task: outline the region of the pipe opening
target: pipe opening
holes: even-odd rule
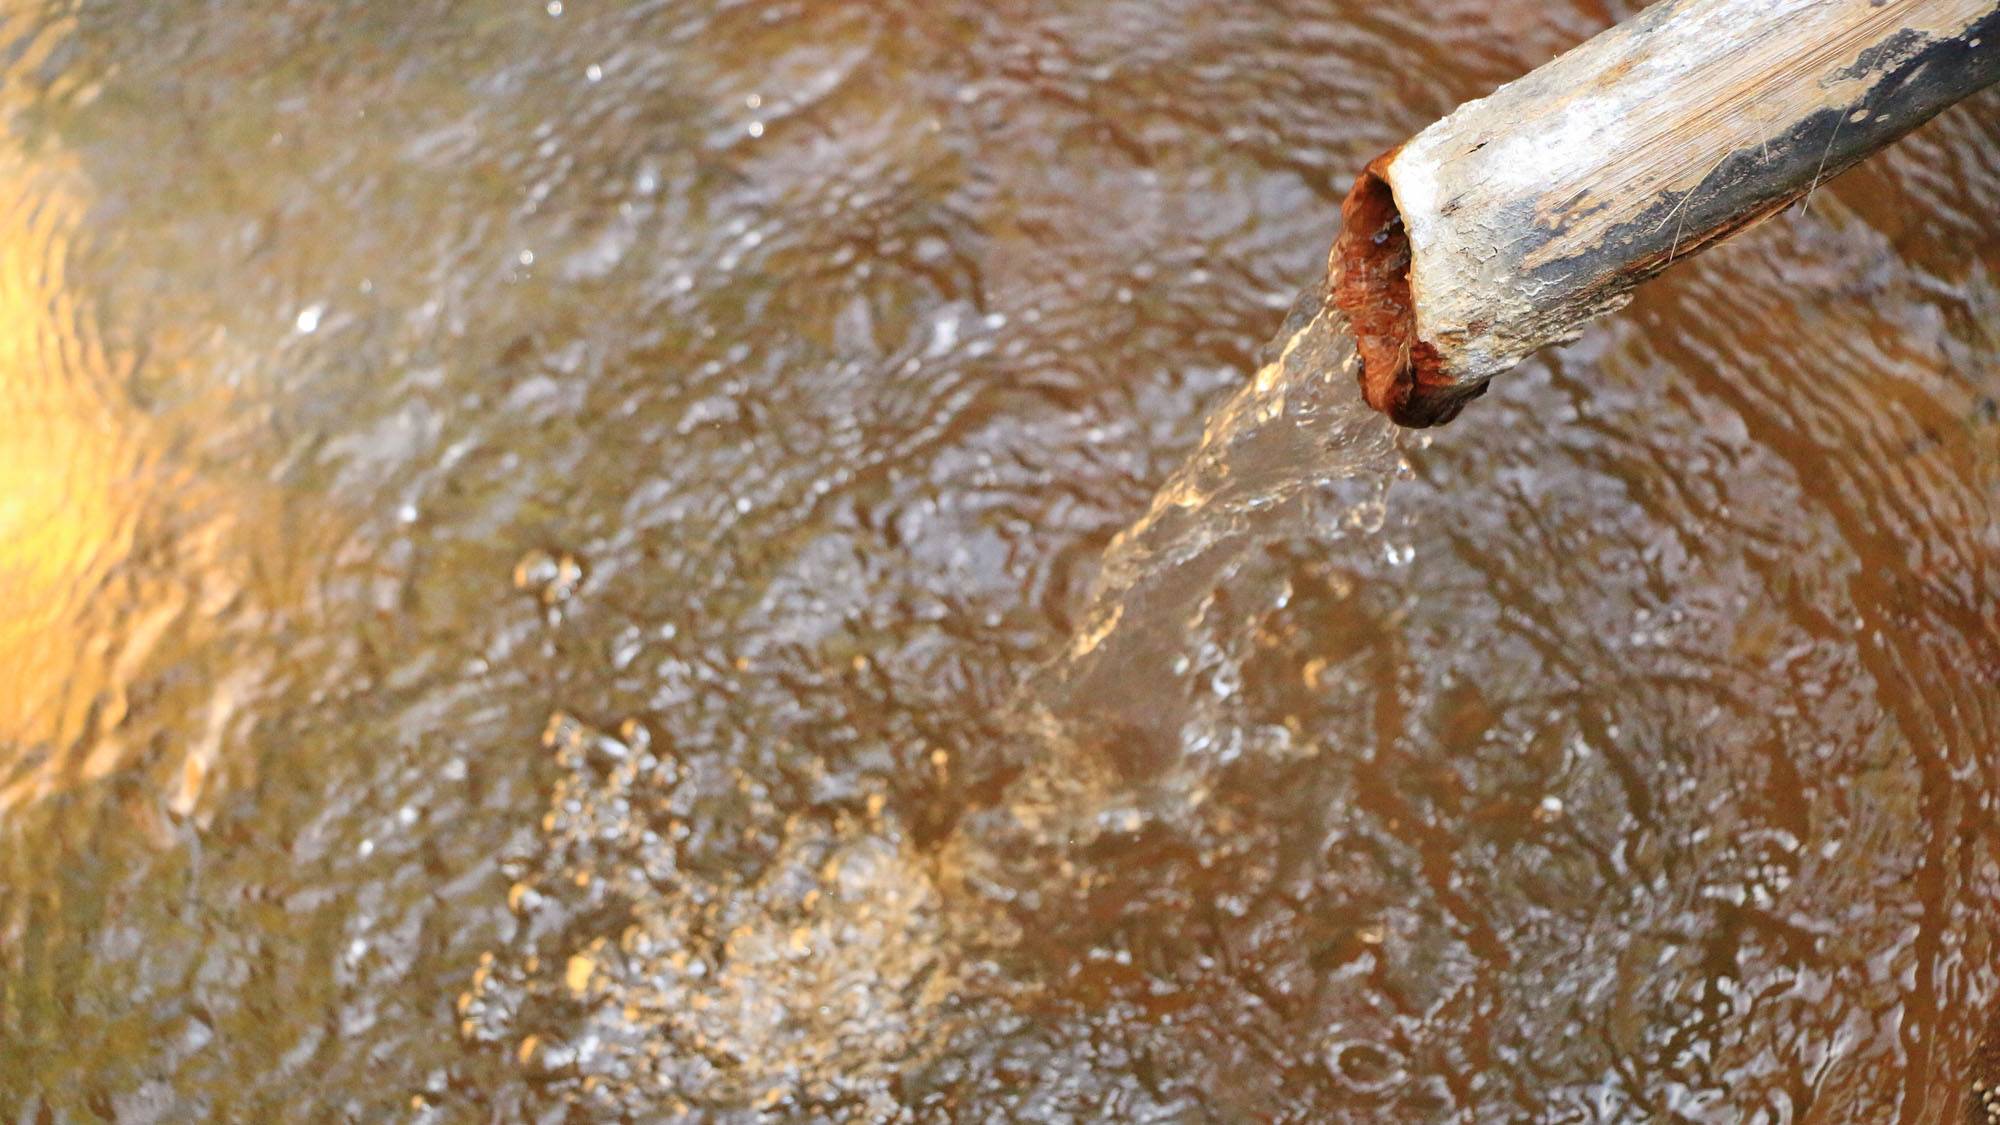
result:
[[[1361,365],[1359,380],[1365,401],[1401,425],[1418,429],[1448,422],[1485,390],[1485,382],[1461,386],[1444,373],[1437,348],[1417,337],[1410,279],[1411,250],[1404,224],[1385,174],[1398,149],[1371,160],[1342,205],[1343,226],[1331,252],[1329,301],[1344,314],[1355,337]]]

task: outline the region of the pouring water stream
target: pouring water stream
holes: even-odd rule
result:
[[[982,894],[1006,900],[1039,900],[1051,872],[1019,861],[1026,854],[1058,855],[1105,832],[1133,832],[1155,816],[1170,822],[1206,799],[1217,767],[1245,753],[1295,754],[1290,732],[1251,721],[1238,700],[1262,619],[1292,594],[1282,571],[1254,565],[1262,552],[1381,532],[1387,518],[1386,493],[1410,468],[1403,451],[1405,431],[1366,405],[1357,389],[1358,354],[1344,317],[1316,287],[1302,293],[1273,344],[1274,356],[1209,414],[1200,444],[1156,492],[1146,511],[1109,544],[1069,643],[1024,681],[1001,728],[1017,743],[1012,759],[1020,771],[996,806],[971,815],[962,826],[951,861]]]

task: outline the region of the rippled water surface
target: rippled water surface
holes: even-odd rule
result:
[[[1631,9],[1626,3],[827,0],[315,3],[128,0],[0,7],[0,1121],[1956,1122],[2000,1055],[1988,1034],[2000,957],[2000,97],[1978,97],[1765,227],[1676,270],[1579,342],[1530,362],[1431,441],[1350,412],[1338,340],[1281,332],[1295,292],[1319,278],[1345,186],[1365,159]]]

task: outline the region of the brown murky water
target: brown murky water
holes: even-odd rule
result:
[[[1311,386],[1278,396],[1305,430],[1183,477],[1099,570],[1320,271],[1345,185],[1369,155],[1625,13],[1629,4],[833,1],[245,3],[131,0],[5,7],[0,150],[0,1121],[1952,1122],[1965,1112],[2000,969],[2000,96],[1979,97],[1758,232],[1673,271],[1623,315],[1515,373],[1436,439],[1399,441]]]

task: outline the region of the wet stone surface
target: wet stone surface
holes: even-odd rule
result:
[[[2000,100],[1977,98],[1755,232],[1675,269],[1574,344],[1531,361],[1434,437],[1397,439],[1344,414],[1324,384],[1259,377],[1296,292],[1317,279],[1354,171],[1433,118],[1629,12],[1631,4],[1102,3],[90,2],[26,2],[0,21],[0,1120],[563,1122],[1934,1122],[1984,1114],[2000,960]]]

